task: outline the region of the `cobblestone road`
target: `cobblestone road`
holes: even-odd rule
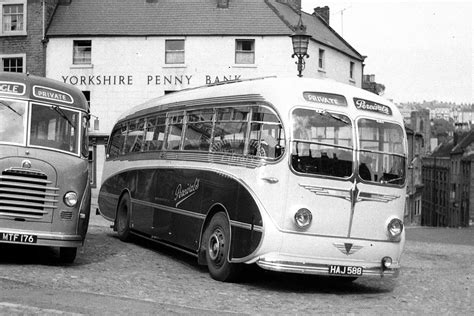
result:
[[[449,229],[407,228],[408,239],[402,263],[403,267],[399,279],[380,279],[358,280],[352,284],[337,284],[325,278],[268,272],[256,268],[249,270],[247,279],[239,284],[220,283],[211,279],[206,269],[197,265],[194,258],[167,248],[145,242],[121,243],[109,227],[109,223],[93,215],[85,247],[81,249],[74,265],[67,267],[56,265],[55,249],[42,250],[7,246],[0,246],[0,314],[59,314],[63,313],[102,314],[107,311],[111,314],[128,314],[132,312],[140,314],[222,314],[376,314],[444,314],[465,315],[474,313],[472,296],[474,280],[474,229]],[[48,304],[41,303],[41,298],[32,301],[21,297],[25,286],[44,294]]]

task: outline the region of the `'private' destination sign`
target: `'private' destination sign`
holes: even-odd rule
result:
[[[347,106],[347,102],[344,96],[340,95],[326,93],[318,92],[305,92],[304,91],[303,96],[306,101],[318,103],[328,105]]]
[[[72,96],[67,93],[57,90],[40,86],[34,86],[33,91],[34,96],[38,97],[38,98],[50,100],[57,101],[69,104],[72,104],[74,101],[72,97]]]

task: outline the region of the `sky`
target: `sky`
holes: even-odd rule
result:
[[[302,11],[312,14],[315,7],[329,6],[330,10],[330,26],[362,55],[366,56],[364,74],[374,74],[376,82],[384,84],[386,88],[383,96],[397,103],[411,102],[438,101],[461,103],[474,103],[474,27],[473,22],[474,2],[470,0],[440,0],[436,1],[422,0],[302,0]]]

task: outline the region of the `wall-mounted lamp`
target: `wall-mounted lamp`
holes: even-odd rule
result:
[[[93,128],[94,131],[98,131],[99,129],[99,117],[91,114],[89,114],[89,120],[92,117],[94,117],[94,121]]]
[[[303,24],[301,16],[301,10],[299,16],[299,21],[295,29],[294,33],[290,36],[292,39],[293,52],[292,59],[296,56],[298,60],[294,63],[297,64],[298,76],[302,78],[302,72],[305,68],[305,64],[304,57],[309,58],[309,55],[307,53],[309,41],[312,36],[306,33],[306,28]]]

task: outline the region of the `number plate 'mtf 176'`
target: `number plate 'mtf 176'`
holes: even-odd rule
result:
[[[363,274],[363,269],[362,267],[350,266],[330,265],[328,273],[332,275],[336,275],[357,276],[362,276]]]
[[[24,243],[33,244],[37,242],[37,236],[28,234],[10,233],[8,233],[0,232],[0,240],[3,241],[18,243]]]

